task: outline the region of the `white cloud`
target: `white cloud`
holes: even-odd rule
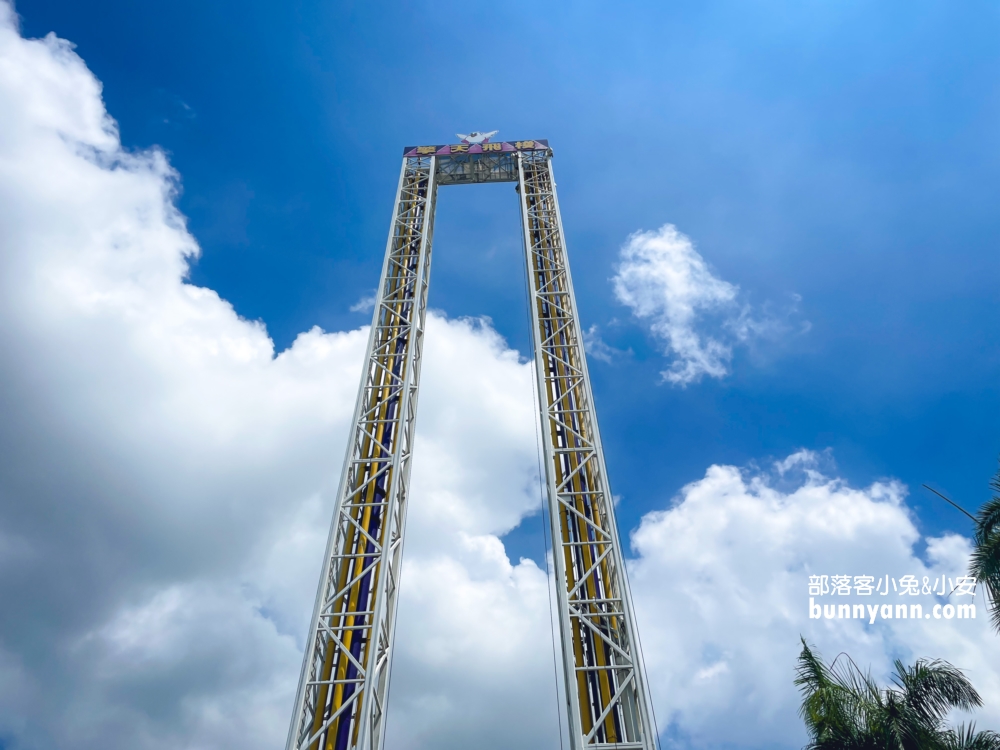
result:
[[[594,324],[583,332],[584,343],[586,353],[591,357],[610,364],[618,357],[631,352],[619,350],[606,343],[601,336],[598,324]]]
[[[1000,682],[993,667],[1000,656],[1000,641],[990,631],[979,599],[979,620],[877,620],[873,626],[859,620],[809,619],[808,583],[810,574],[929,577],[964,575],[969,541],[957,536],[927,539],[926,560],[916,555],[915,547],[921,539],[904,501],[905,489],[895,481],[879,482],[859,491],[819,471],[820,456],[804,451],[776,463],[773,472],[741,472],[734,467],[712,466],[702,479],[685,487],[672,508],[648,514],[631,538],[638,557],[630,568],[646,658],[660,724],[682,746],[801,747],[805,740],[792,681],[800,633],[830,659],[844,651],[886,681],[893,659],[944,658],[965,669],[988,706],[977,715],[981,726],[1000,726]],[[935,596],[905,597],[892,593],[887,596],[821,597],[818,602],[885,603],[920,602],[929,609]]]
[[[635,316],[648,322],[652,333],[666,343],[665,353],[674,357],[671,366],[661,374],[667,382],[682,386],[697,382],[704,376],[720,378],[729,374],[734,342],[748,342],[755,338],[774,337],[788,329],[783,316],[754,313],[748,304],[738,305],[739,287],[715,276],[688,236],[678,232],[674,225],[668,224],[655,231],[640,231],[630,235],[620,251],[620,262],[612,281],[617,299],[632,309]],[[699,317],[716,312],[724,318],[715,335],[699,333]]]
[[[303,333],[279,356],[262,325],[241,319],[215,292],[184,283],[188,259],[199,252],[173,202],[176,176],[160,151],[124,152],[100,98],[100,85],[65,41],[20,39],[8,4],[0,5],[0,382],[0,598],[10,604],[0,617],[0,738],[15,737],[19,747],[104,748],[274,748],[283,742],[357,383],[367,331]],[[488,696],[526,708],[551,699],[552,684],[538,678],[535,655],[548,649],[530,635],[547,622],[545,576],[531,562],[510,565],[498,537],[538,505],[530,370],[486,323],[429,315],[411,518],[394,700],[417,727],[431,716],[414,717],[412,707],[428,700],[453,734],[435,747],[453,746],[476,729],[461,723],[476,715],[494,723],[495,742],[519,744],[529,736],[554,739],[555,717],[544,712],[519,724],[502,723]],[[495,635],[505,622],[523,633],[506,641],[528,664],[497,657]],[[436,570],[444,587],[422,586],[421,570]],[[511,673],[505,681],[491,671],[498,664]]]
[[[362,297],[354,304],[350,306],[349,311],[354,312],[363,313],[373,311],[376,300],[375,294],[373,290],[372,294]]]
[[[613,280],[616,297],[630,308],[637,317],[650,320],[652,332],[667,341],[668,348],[677,358],[663,375],[670,382],[683,385],[698,381],[702,376],[721,377],[728,373],[728,364],[732,354],[731,348],[712,337],[702,337],[694,330],[698,311],[719,309],[733,304],[739,288],[716,277],[688,238],[670,224],[652,232],[638,232],[631,234],[620,252],[621,263]]]

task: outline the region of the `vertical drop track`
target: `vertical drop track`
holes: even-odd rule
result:
[[[550,517],[571,745],[574,750],[587,748],[652,749],[655,745],[643,671],[639,660],[634,620],[596,419],[549,155],[520,154],[519,184],[531,306]]]
[[[435,156],[404,160],[355,416],[299,687],[287,748],[301,750],[340,750],[381,747],[403,541],[428,285],[435,194]]]

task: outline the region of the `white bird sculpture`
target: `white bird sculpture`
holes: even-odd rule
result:
[[[461,142],[476,145],[486,143],[500,131],[495,130],[487,133],[473,132],[467,135],[463,134],[456,134],[461,141]]]

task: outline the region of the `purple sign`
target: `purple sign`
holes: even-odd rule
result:
[[[469,144],[465,143],[448,145],[411,146],[404,148],[404,157],[427,156],[435,155],[444,156],[463,154],[502,153],[506,152],[540,150],[549,148],[548,141],[544,139],[507,142],[499,142],[476,144]]]

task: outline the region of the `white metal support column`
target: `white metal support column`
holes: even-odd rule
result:
[[[568,711],[571,750],[655,750],[656,740],[644,672],[639,655],[636,626],[598,428],[551,165],[551,150],[518,153],[518,178],[529,285],[541,425],[553,544],[554,570]]]
[[[429,277],[436,189],[437,158],[429,155],[404,158],[373,319],[366,360],[309,635],[286,750],[379,750],[383,744],[390,663],[401,565]]]

